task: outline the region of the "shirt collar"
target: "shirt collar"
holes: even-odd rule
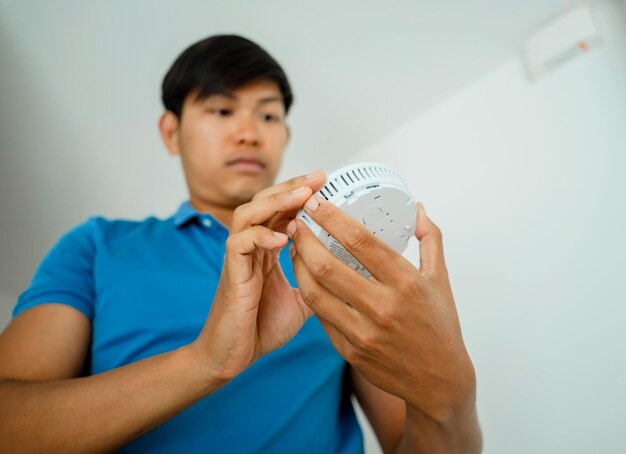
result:
[[[185,226],[192,222],[197,222],[201,223],[206,227],[219,226],[223,228],[222,224],[209,213],[203,213],[199,212],[193,207],[189,201],[185,201],[180,206],[173,218],[174,225],[178,228]]]

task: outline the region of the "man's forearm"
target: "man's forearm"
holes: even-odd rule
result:
[[[473,454],[482,452],[482,436],[478,420],[474,395],[463,407],[440,418],[433,418],[407,405],[404,433],[396,453],[401,454],[431,453],[460,454]]]
[[[0,452],[53,452],[70,450],[74,452],[102,452],[115,450],[171,418],[198,400],[221,387],[224,383],[213,378],[207,369],[198,365],[191,347],[184,347],[177,350],[159,355],[103,373],[89,377],[45,382],[27,382],[7,379],[0,381]]]

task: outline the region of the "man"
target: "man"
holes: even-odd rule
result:
[[[354,391],[386,452],[478,452],[482,445],[476,414],[474,370],[463,343],[443,257],[440,233],[419,205],[416,235],[420,242],[422,263],[419,271],[355,222],[312,194],[324,184],[324,173],[317,171],[272,187],[290,133],[284,120],[293,98],[284,72],[270,55],[249,40],[234,36],[214,36],[190,46],[175,62],[163,81],[164,112],[158,126],[169,153],[180,156],[190,196],[173,217],[132,222],[92,218],[65,235],[43,260],[29,288],[19,297],[14,319],[0,338],[0,449],[4,451],[155,452],[201,451],[224,452],[361,452],[363,440],[348,397]],[[373,274],[368,281],[333,257],[294,216],[304,205],[310,216],[331,233]],[[292,238],[291,258],[287,255],[288,235]]]

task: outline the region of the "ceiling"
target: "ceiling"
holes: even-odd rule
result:
[[[446,2],[405,1],[381,2],[364,1],[318,2],[270,1],[191,2],[117,1],[101,2],[0,0],[0,153],[0,229],[0,290],[16,295],[25,287],[38,261],[59,234],[92,212],[115,216],[139,216],[152,212],[165,215],[185,193],[179,170],[172,170],[156,132],[161,78],[177,54],[194,41],[214,33],[238,33],[251,38],[267,48],[286,69],[296,94],[296,103],[289,119],[293,133],[283,173],[306,171],[319,167],[329,169],[348,160],[351,155],[515,56],[523,36],[568,2],[561,0],[485,0]]]

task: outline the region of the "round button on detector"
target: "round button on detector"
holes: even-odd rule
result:
[[[370,208],[363,216],[363,224],[369,227],[374,227],[382,220],[383,216],[383,211],[379,208]]]

